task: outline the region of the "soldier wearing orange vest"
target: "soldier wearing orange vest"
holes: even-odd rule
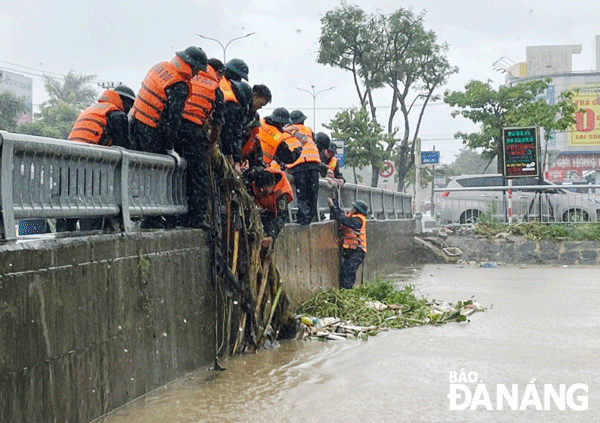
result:
[[[322,170],[320,154],[314,139],[314,135],[312,129],[305,125],[306,116],[299,110],[295,110],[290,115],[291,124],[284,128],[285,132],[291,135],[291,138],[286,141],[292,148],[298,147],[302,148],[300,157],[294,162],[287,165],[286,170],[293,175],[298,205],[296,219],[296,223],[303,225],[309,225],[312,220],[316,217],[319,182],[319,176]]]
[[[183,120],[179,138],[175,141],[174,150],[187,161],[186,185],[188,204],[188,212],[183,225],[194,228],[210,229],[209,225],[205,221],[205,217],[209,200],[208,171],[208,157],[218,143],[223,119],[223,96],[219,84],[219,77],[217,71],[209,64],[206,71],[202,71],[191,80],[191,92],[186,101],[182,116]]]
[[[262,159],[265,164],[269,165],[274,161],[281,165],[284,164],[290,164],[294,162],[300,157],[302,150],[301,145],[293,148],[286,142],[290,135],[282,131],[285,126],[290,123],[290,114],[285,108],[281,107],[273,110],[272,114],[260,120],[261,125],[253,131],[253,139],[248,142],[259,142],[263,153]]]
[[[68,137],[69,140],[93,144],[108,146],[114,145],[129,148],[128,123],[127,114],[133,105],[135,98],[135,94],[132,89],[124,85],[119,85],[113,89],[108,89],[103,92],[97,103],[84,110],[78,117]]]
[[[203,50],[198,47],[191,46],[182,51],[178,51],[170,62],[161,62],[150,69],[143,82],[130,113],[131,117],[129,127],[131,143],[134,149],[162,154],[173,149],[181,127],[182,115],[186,100],[190,92],[190,80],[201,71],[206,71],[207,57]]]
[[[329,147],[325,150],[322,156],[324,162],[327,167],[327,173],[326,177],[338,183],[341,188],[345,183],[345,179],[341,173],[339,167],[339,162],[335,155],[337,151],[337,145],[333,143],[330,143]]]
[[[263,170],[256,168],[250,169],[244,173],[243,179],[249,191],[254,197],[259,206],[263,209],[261,214],[261,218],[265,232],[270,239],[267,240],[269,244],[278,236],[285,224],[288,213],[287,207],[293,198],[292,188],[284,172],[275,168],[269,167]]]
[[[368,207],[363,201],[356,201],[352,204],[352,208],[348,213],[344,213],[335,199],[328,198],[328,203],[330,207],[331,216],[340,224],[343,233],[342,238],[343,261],[340,270],[340,274],[339,278],[340,288],[346,289],[350,289],[354,286],[356,278],[356,272],[358,268],[363,261],[367,250],[366,223],[366,215],[368,212]]]

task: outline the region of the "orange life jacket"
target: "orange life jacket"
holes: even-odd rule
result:
[[[335,171],[335,169],[338,163],[338,160],[334,155],[330,160],[328,164],[327,164],[329,169],[333,171]]]
[[[124,107],[121,99],[118,93],[110,89],[103,92],[97,103],[84,110],[78,117],[68,137],[69,140],[94,144],[98,144],[104,133],[106,127],[108,114],[115,111],[124,111]],[[111,146],[113,139],[107,139],[105,144]]]
[[[309,162],[316,163],[321,163],[320,153],[317,146],[311,138],[302,146],[302,152],[300,156],[296,161],[292,163],[287,165],[287,169],[291,169],[300,164]]]
[[[284,131],[288,133],[292,136],[296,138],[303,146],[307,141],[312,140],[314,141],[314,136],[313,132],[311,128],[305,125],[301,124],[293,124],[285,126]]]
[[[170,62],[161,62],[150,69],[145,78],[139,91],[131,110],[132,117],[151,127],[156,128],[160,120],[167,101],[166,89],[171,86],[179,82],[184,82],[190,86],[189,80],[192,78],[192,67],[177,56]]]
[[[254,127],[251,132],[250,135],[246,141],[242,146],[241,152],[242,156],[242,161],[249,159],[258,148],[261,148],[261,143],[257,136],[259,131],[259,127]]]
[[[291,125],[287,125],[284,129],[286,133],[290,134],[291,138],[286,141],[292,151],[299,146],[302,146],[302,152],[300,157],[294,162],[286,166],[290,170],[299,164],[308,162],[321,163],[320,153],[313,138],[313,133],[312,129],[305,125],[301,124],[293,124]]]
[[[219,83],[215,76],[208,72],[200,72],[197,76],[193,77],[190,82],[191,86],[191,92],[187,99],[183,112],[182,117],[200,126],[205,126],[209,121],[216,99],[216,90],[219,89]]]
[[[362,224],[360,230],[354,230],[346,226],[342,225],[343,232],[342,243],[342,247],[348,249],[354,249],[361,248],[366,254],[367,250],[366,225],[366,220],[365,216],[361,214],[350,215],[348,211],[347,216],[354,218],[356,217],[360,219]]]
[[[224,98],[224,102],[232,102],[239,103],[237,98],[236,97],[231,84],[231,81],[224,77],[222,77],[219,83],[220,85],[221,90],[223,93]]]
[[[277,216],[277,201],[283,194],[285,197],[287,202],[290,203],[293,199],[293,192],[290,184],[284,172],[280,170],[270,167],[268,167],[264,170],[274,174],[280,174],[281,178],[278,183],[274,186],[273,190],[269,192],[261,194],[258,188],[256,188],[255,183],[252,183],[252,188],[254,196],[261,207],[272,212]]]
[[[255,136],[260,142],[263,153],[263,160],[266,164],[270,164],[280,143],[290,137],[289,134],[284,134],[276,127],[266,123],[265,119],[261,119],[261,125],[257,129]]]

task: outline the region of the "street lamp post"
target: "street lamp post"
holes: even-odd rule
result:
[[[220,41],[216,39],[199,34],[194,34],[202,38],[214,41],[218,43],[221,47],[223,50],[224,59],[223,63],[226,63],[226,50],[227,48],[233,41],[248,37],[256,33],[252,32],[245,35],[231,39],[225,45]]]
[[[312,96],[313,100],[313,129],[316,130],[316,97],[321,93],[332,89],[336,87],[334,86],[330,87],[326,89],[321,90],[317,92],[315,92],[315,85],[311,85],[312,91],[306,90],[298,87],[294,87],[297,89],[308,93]]]

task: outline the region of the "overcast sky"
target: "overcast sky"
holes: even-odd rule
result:
[[[263,83],[272,89],[273,101],[269,108],[283,106],[291,110],[299,108],[309,117],[307,124],[313,126],[313,96],[296,88],[310,90],[314,84],[316,92],[332,87],[336,88],[316,95],[316,131],[325,130],[320,124],[330,121],[339,110],[359,105],[350,73],[315,63],[321,25],[320,20],[326,12],[335,8],[340,2],[324,0],[247,0],[243,1],[173,0],[167,1],[141,0],[20,0],[0,0],[0,68],[33,77],[33,103],[38,104],[47,99],[41,78],[27,73],[67,74],[71,69],[80,74],[94,75],[101,81],[121,81],[137,91],[148,69],[158,62],[170,60],[175,51],[198,44],[212,57],[223,58],[223,48],[216,42],[199,38],[195,33],[218,39],[223,43],[251,32],[256,34],[232,42],[226,50],[227,60],[238,56],[250,65],[250,84]],[[411,8],[416,12],[426,11],[425,27],[436,32],[439,42],[449,43],[448,59],[460,69],[443,89],[461,90],[470,79],[492,80],[496,87],[504,82],[504,75],[492,69],[492,63],[504,56],[514,62],[525,61],[525,46],[582,44],[582,53],[573,57],[574,71],[595,69],[593,46],[594,35],[600,34],[600,7],[593,1],[520,0],[516,1],[451,0],[387,1],[357,0],[348,3],[359,5],[366,13],[391,13],[400,7]],[[451,162],[462,144],[452,136],[458,130],[472,131],[475,127],[463,119],[450,117],[450,108],[442,104],[428,106],[424,124],[420,132],[424,150],[440,150],[443,164]],[[387,121],[389,92],[380,96],[379,115],[381,122]],[[398,116],[394,124],[403,126]]]

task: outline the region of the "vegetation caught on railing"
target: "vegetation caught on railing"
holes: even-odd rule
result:
[[[550,224],[535,222],[525,222],[514,224],[496,223],[481,220],[476,226],[474,230],[475,234],[482,235],[489,238],[505,235],[509,235],[522,236],[528,239],[537,241],[542,240],[566,240],[591,241],[600,239],[600,223],[558,224],[554,223]]]
[[[338,337],[351,338],[355,337],[364,338],[390,328],[398,329],[429,324],[437,325],[452,322],[463,322],[467,320],[467,316],[475,312],[485,310],[473,300],[451,304],[416,296],[412,285],[408,284],[400,288],[391,281],[382,279],[357,286],[349,290],[335,290],[319,293],[300,305],[297,310],[299,318],[305,326],[305,335],[338,339]]]

